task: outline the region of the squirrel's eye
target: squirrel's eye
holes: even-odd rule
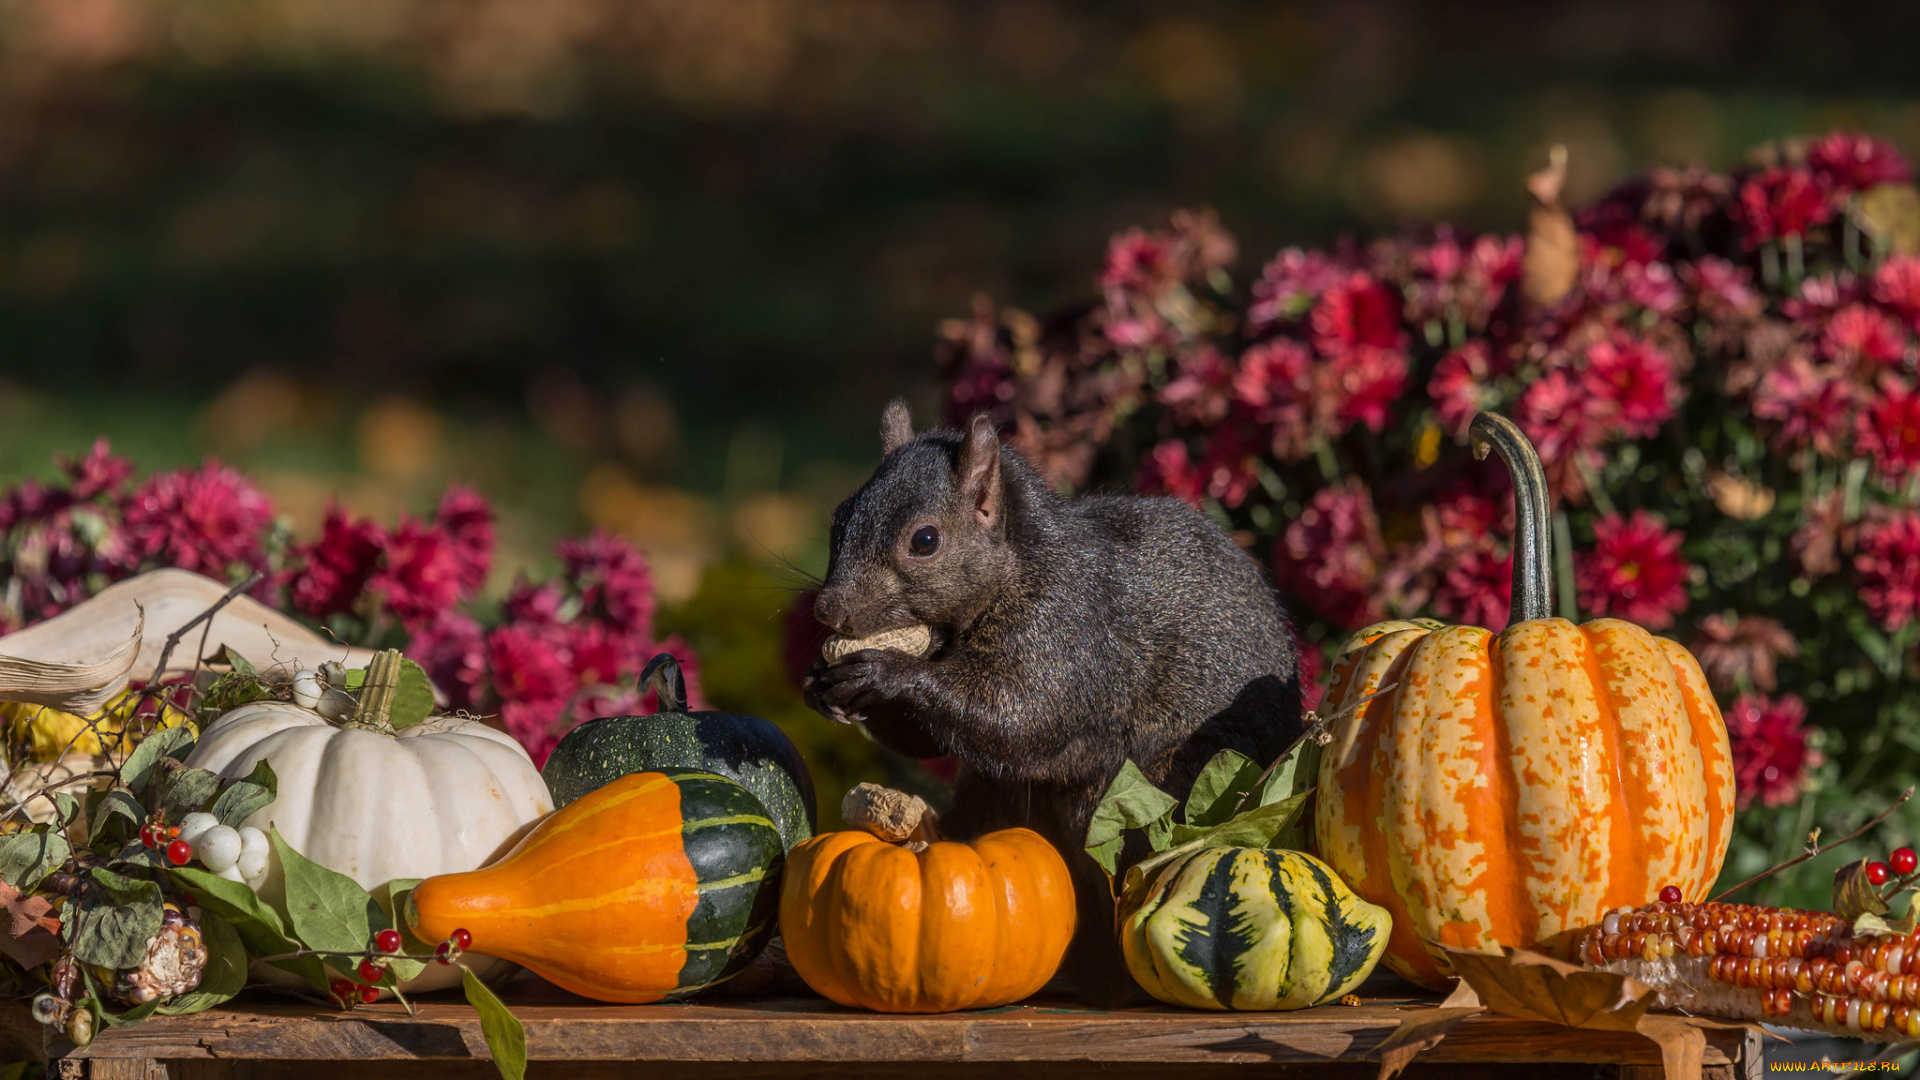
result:
[[[912,555],[924,557],[932,555],[938,550],[940,543],[940,533],[934,526],[928,525],[917,529],[909,540],[909,550]]]

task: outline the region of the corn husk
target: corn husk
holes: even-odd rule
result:
[[[0,639],[0,700],[44,706],[78,717],[91,716],[126,689],[130,680],[151,678],[169,636],[221,601],[229,586],[190,571],[166,567],[118,583],[58,616]],[[328,659],[362,667],[374,652],[325,639],[289,617],[244,594],[231,600],[207,621],[188,632],[169,656],[165,677],[195,670],[203,637],[209,652],[228,645],[266,672],[313,668]]]

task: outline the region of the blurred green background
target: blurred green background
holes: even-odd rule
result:
[[[801,724],[773,654],[795,569],[822,571],[827,510],[856,486],[878,452],[874,428],[884,399],[907,392],[925,423],[938,411],[932,328],[983,292],[1034,310],[1090,292],[1107,236],[1185,205],[1212,205],[1241,240],[1243,274],[1277,248],[1439,219],[1510,231],[1523,223],[1522,178],[1556,142],[1570,147],[1573,204],[1652,162],[1728,162],[1762,139],[1847,125],[1920,151],[1920,5],[1743,3],[1727,0],[1467,4],[816,0],[0,0],[0,481],[40,473],[102,432],[149,469],[216,455],[251,472],[305,534],[333,494],[372,515],[425,509],[450,477],[476,482],[503,514],[495,594],[519,571],[546,568],[553,538],[594,525],[620,530],[649,552],[675,627],[704,651],[714,698]]]

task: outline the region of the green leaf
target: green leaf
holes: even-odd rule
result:
[[[466,997],[478,1014],[484,1039],[503,1080],[524,1080],[527,1063],[526,1033],[523,1025],[465,964],[460,964]]]
[[[169,867],[168,872],[177,887],[194,893],[203,912],[213,912],[228,922],[239,935],[251,957],[266,957],[297,951],[300,946],[288,938],[280,915],[262,900],[243,882],[235,882],[199,868],[187,867]],[[322,962],[316,956],[270,962],[274,965],[304,979],[324,994],[329,981]]]
[[[124,877],[97,866],[89,873],[107,894],[105,902],[97,897],[69,902],[78,909],[64,919],[64,935],[79,960],[113,969],[132,968],[144,960],[149,940],[160,930],[163,915],[161,890],[154,881]]]
[[[51,830],[16,833],[0,841],[0,878],[22,893],[30,891],[45,877],[67,861],[71,854],[71,848],[64,836]]]
[[[1263,771],[1259,764],[1235,750],[1225,749],[1211,759],[1196,779],[1184,807],[1183,816],[1187,825],[1197,827],[1215,825],[1227,819],[1236,811],[1241,801],[1258,783]]]
[[[339,688],[349,691],[356,691],[364,685],[367,671],[363,668],[356,668],[343,671],[343,678],[344,686]]]
[[[170,1000],[158,1010],[161,1014],[178,1015],[198,1012],[229,1000],[245,986],[248,970],[248,956],[242,938],[236,929],[217,913],[202,907],[200,921],[200,933],[209,955],[198,988]]]
[[[131,823],[135,830],[146,820],[147,811],[130,792],[123,788],[115,787],[103,793],[97,803],[89,838],[97,842],[107,825],[116,817],[122,817]]]
[[[1172,812],[1179,804],[1174,798],[1153,786],[1129,759],[1121,768],[1091,817],[1085,844],[1086,850],[1110,875],[1114,873],[1124,840],[1124,831],[1129,828],[1147,828],[1156,848],[1165,846],[1166,830]]]
[[[1262,786],[1255,800],[1260,805],[1269,805],[1310,793],[1317,783],[1319,767],[1324,746],[1312,737],[1303,737],[1282,759]],[[1305,850],[1310,848],[1310,821],[1303,813],[1290,828],[1274,838],[1268,846]]]
[[[196,767],[183,767],[172,771],[167,779],[160,809],[168,822],[179,822],[188,814],[201,811],[219,790],[222,778],[218,774]]]
[[[257,674],[236,669],[223,674],[212,683],[197,710],[197,714],[203,723],[211,721],[231,710],[254,702],[273,699],[272,691]]]
[[[1203,828],[1180,825],[1173,826],[1170,838],[1171,847],[1180,847],[1197,842],[1202,846],[1243,847],[1259,848],[1269,846],[1276,837],[1299,817],[1311,792],[1304,792],[1277,802],[1256,807],[1223,823]]]
[[[277,793],[277,778],[269,762],[263,757],[246,777],[232,781],[222,790],[211,808],[211,813],[222,824],[236,828],[252,814],[273,802]]]
[[[423,668],[414,660],[402,658],[400,669],[389,712],[389,721],[396,730],[408,728],[423,722],[433,714],[434,702],[431,684]]]
[[[231,647],[223,644],[220,651],[221,656],[234,672],[253,677],[257,681],[259,677],[259,673],[255,666]]]
[[[402,952],[416,954],[431,954],[436,946],[421,941],[414,936],[404,914],[413,890],[422,879],[395,879],[373,890],[374,899],[388,918],[385,926],[398,929],[402,936]],[[387,961],[398,982],[416,977],[427,965],[428,961],[410,960],[396,957]]]
[[[63,830],[81,814],[81,804],[75,796],[65,791],[56,791],[50,794],[55,807],[55,829]]]
[[[269,836],[283,875],[286,909],[295,937],[310,949],[355,953],[367,948],[371,940],[373,926],[385,920],[385,915],[365,890],[350,878],[304,858],[274,828]]]
[[[138,797],[144,796],[149,782],[160,763],[166,758],[185,759],[195,740],[193,733],[184,727],[163,728],[151,734],[136,747],[120,770],[121,781]]]
[[[1852,921],[1863,915],[1884,915],[1891,910],[1867,876],[1867,867],[1874,860],[1863,857],[1855,862],[1844,865],[1835,872],[1831,910],[1843,919]]]

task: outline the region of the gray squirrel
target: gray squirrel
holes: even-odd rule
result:
[[[1176,500],[1114,495],[1065,496],[1057,492],[978,415],[963,432],[937,430],[915,435],[905,402],[894,400],[882,416],[883,462],[863,487],[834,511],[828,574],[815,605],[816,618],[836,632],[858,638],[922,623],[931,631],[925,654],[866,648],[831,664],[822,656],[804,676],[808,705],[835,720],[859,720],[882,746],[918,759],[954,754],[962,764],[941,832],[962,840],[1005,827],[1028,826],[1050,840],[1071,867],[1080,925],[1065,966],[1083,997],[1104,1003],[1132,993],[1115,933],[1108,879],[1082,848],[1091,813],[1125,760],[1131,759],[1155,785],[1182,800],[1205,762],[1226,747],[1264,763],[1275,759],[1302,728],[1296,640],[1262,569],[1207,517]],[[1136,838],[1122,860],[1132,862],[1146,853]]]

